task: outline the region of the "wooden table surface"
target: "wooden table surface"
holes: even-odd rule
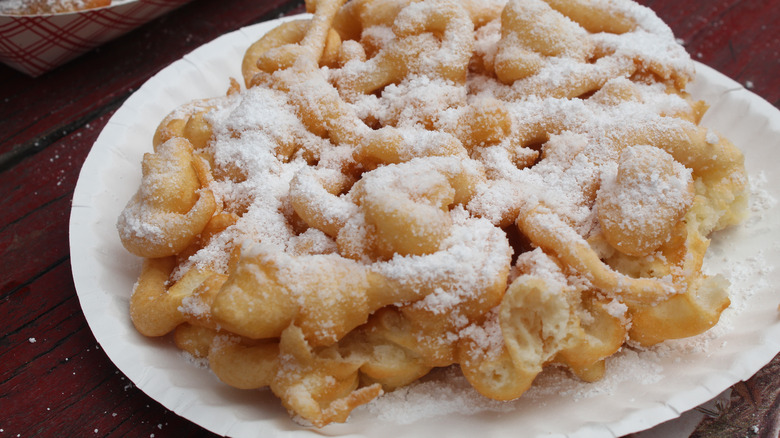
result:
[[[81,166],[102,128],[117,108],[151,76],[190,51],[220,35],[254,23],[303,11],[301,0],[196,0],[47,74],[33,79],[0,64],[0,437],[60,436],[205,437],[213,434],[171,412],[136,388],[112,363],[94,339],[81,310],[71,275],[68,236],[68,222],[72,196]],[[695,59],[722,72],[778,107],[780,99],[780,0],[640,0],[668,23]],[[730,406],[719,419],[704,420],[694,434],[698,436],[756,436],[750,428],[760,424],[760,431],[770,430],[773,419],[779,421],[780,357],[776,358],[749,381],[735,385]]]

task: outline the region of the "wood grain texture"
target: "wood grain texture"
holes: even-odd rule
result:
[[[98,135],[116,109],[150,77],[185,54],[223,34],[253,23],[303,11],[302,0],[196,0],[39,78],[32,79],[5,66],[0,67],[0,301],[0,436],[19,436],[209,437],[214,435],[181,418],[145,395],[123,376],[100,349],[81,312],[71,277],[67,229],[72,195],[83,162]],[[695,59],[728,75],[778,107],[780,95],[780,0],[640,0],[667,22]],[[761,433],[771,433],[777,419],[780,357],[743,384],[735,385],[731,402],[718,418],[702,422],[695,436],[710,437],[730,424],[744,424],[739,433],[752,434],[752,426],[762,424]]]
[[[671,0],[641,0],[638,2],[652,8],[672,29],[694,59],[718,70],[770,102],[776,107],[780,106],[780,24],[780,0],[721,0],[708,2]]]

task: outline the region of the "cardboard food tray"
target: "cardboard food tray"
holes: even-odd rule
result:
[[[111,6],[70,13],[34,15],[9,15],[0,13],[0,62],[28,75],[36,77],[53,69],[170,11],[186,3],[191,0],[115,0]]]

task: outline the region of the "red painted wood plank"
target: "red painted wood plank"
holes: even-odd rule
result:
[[[0,294],[4,295],[11,289],[24,284],[65,259],[69,254],[68,237],[68,224],[70,201],[70,196],[55,199],[45,208],[39,208],[20,220],[4,228],[0,233],[0,257],[3,261],[3,268],[0,272]]]
[[[11,315],[20,312],[23,316],[13,321],[2,321],[2,336],[0,340],[0,360],[3,364],[0,380],[0,400],[4,400],[2,427],[4,436],[94,436],[148,436],[153,433],[162,436],[159,426],[170,427],[171,435],[184,432],[201,433],[202,429],[168,411],[133,386],[116,368],[99,347],[88,327],[82,313],[72,284],[68,262],[64,261],[51,270],[0,303],[0,314]],[[28,310],[27,305],[37,300],[39,304]]]
[[[780,58],[780,27],[776,23],[780,23],[780,0],[757,0],[753,1],[721,0],[706,2],[667,0],[638,0],[643,4],[654,10],[672,29],[682,41],[693,58],[710,66],[730,77],[776,106],[780,106]]]
[[[4,409],[4,426],[9,432],[15,429],[30,430],[41,425],[48,418],[44,410],[53,406],[67,405],[76,388],[88,380],[79,375],[80,360],[73,360],[97,345],[85,331],[86,323],[78,305],[69,276],[70,272],[68,265],[64,262],[7,298],[2,302],[2,313],[9,314],[13,311],[22,311],[21,322],[11,321],[17,328],[1,337],[3,348],[0,352],[0,358],[6,367],[0,376],[0,392],[15,402]],[[37,298],[45,308],[42,314],[35,309],[25,312],[25,308],[18,305],[29,302],[28,297]]]
[[[780,2],[775,1],[757,2],[743,2],[738,3],[717,17],[714,25],[705,29],[691,40],[691,44],[702,54],[701,61],[710,65],[761,95],[776,106],[780,100],[780,58],[777,53],[780,48],[780,26],[755,26],[757,22],[780,23]],[[774,7],[770,7],[769,3],[774,3]]]
[[[27,366],[37,366],[37,360],[48,354],[49,348],[53,348],[61,336],[76,328],[63,325],[64,320],[75,317],[85,321],[77,303],[74,308],[72,301],[75,297],[75,290],[70,274],[70,268],[68,260],[63,260],[29,284],[24,285],[5,295],[0,303],[0,313],[7,316],[0,321],[0,360],[5,365],[0,372],[0,381],[5,382],[18,374]],[[37,343],[45,339],[54,342]]]
[[[109,113],[91,121],[69,135],[55,142],[36,156],[26,159],[4,172],[0,172],[0,234],[4,228],[36,210],[59,198],[72,195],[82,165],[99,134],[113,113]]]

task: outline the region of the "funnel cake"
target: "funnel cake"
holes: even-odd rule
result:
[[[624,347],[640,348],[701,333],[713,326],[729,303],[727,280],[701,272],[711,232],[736,224],[745,216],[748,183],[741,152],[723,136],[699,125],[707,103],[692,100],[684,88],[694,75],[692,62],[666,25],[649,10],[628,0],[596,2],[545,0],[490,1],[487,5],[449,0],[322,0],[307,2],[312,19],[285,23],[249,47],[242,61],[243,88],[235,81],[225,96],[193,102],[175,110],[159,125],[152,152],[144,158],[142,185],[117,222],[124,247],[147,260],[129,305],[138,331],[149,336],[172,335],[177,347],[205,359],[220,380],[241,389],[268,387],[295,417],[319,427],[346,420],[353,408],[414,381],[438,367],[459,366],[473,387],[487,397],[504,401],[521,397],[544,367],[561,365],[586,382],[604,377],[606,359]]]

